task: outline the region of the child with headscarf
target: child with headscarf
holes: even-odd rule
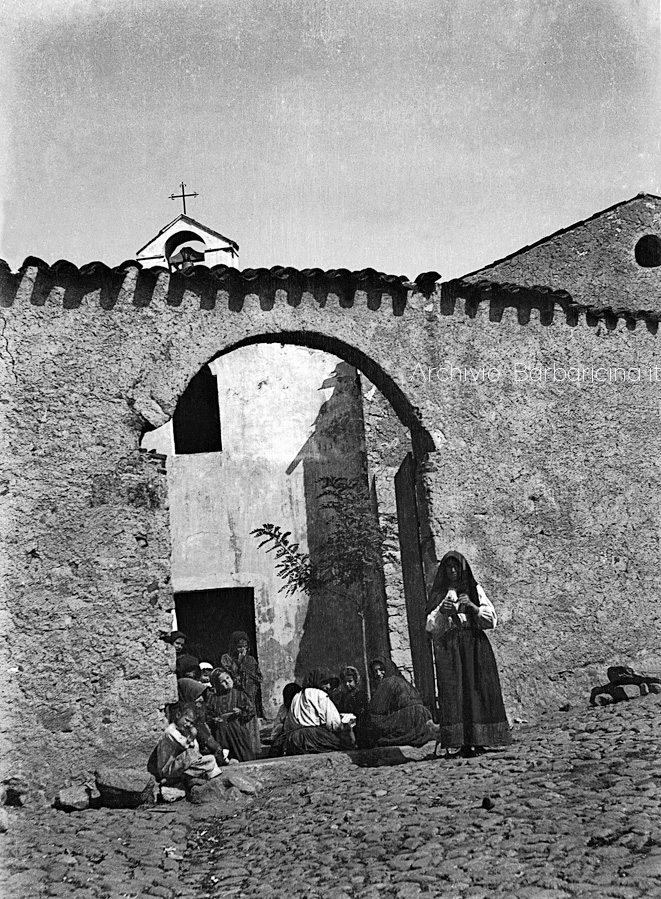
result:
[[[177,678],[190,678],[198,680],[200,675],[199,665],[199,661],[196,657],[192,656],[187,653],[182,653],[177,656],[175,669]]]
[[[306,676],[302,690],[294,696],[285,724],[284,756],[334,751],[350,747],[351,743],[338,711],[328,694],[330,687],[330,675],[316,668]]]
[[[210,684],[210,677],[214,667],[211,663],[204,661],[200,662],[198,667],[200,672],[200,676],[199,679],[202,684]]]
[[[176,652],[177,656],[187,651],[188,638],[184,633],[178,630],[174,630],[164,639],[172,645]]]
[[[429,595],[426,630],[432,635],[439,693],[440,725],[440,742],[447,750],[456,749],[467,757],[478,754],[487,746],[506,745],[511,742],[511,733],[504,706],[495,656],[484,631],[496,627],[497,616],[493,605],[482,588],[476,581],[469,564],[460,553],[451,550],[441,560]]]

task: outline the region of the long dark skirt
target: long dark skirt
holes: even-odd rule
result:
[[[217,740],[223,748],[229,749],[230,758],[234,758],[241,762],[254,760],[256,756],[253,750],[248,727],[235,721],[229,722],[216,724],[215,735]]]
[[[284,756],[330,752],[339,750],[344,748],[344,744],[339,735],[322,726],[314,726],[300,727],[287,733],[284,742]]]
[[[449,747],[505,745],[511,743],[511,734],[505,711],[495,657],[487,636],[480,630],[469,628],[453,628],[434,644],[439,695],[441,745]]]
[[[370,719],[372,744],[376,746],[395,746],[400,745],[421,746],[430,741],[432,737],[427,727],[427,722],[431,720],[431,714],[425,707],[417,690],[400,675],[394,675],[385,678],[375,690],[370,706]]]
[[[380,747],[404,745],[415,746],[423,746],[432,739],[426,725],[427,721],[431,719],[430,713],[420,704],[413,704],[386,715],[371,715],[371,735],[373,745]]]

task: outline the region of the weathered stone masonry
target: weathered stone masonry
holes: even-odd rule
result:
[[[661,362],[657,333],[658,314],[629,291],[620,314],[575,305],[568,285],[562,293],[462,282],[438,286],[432,276],[412,284],[375,273],[211,270],[173,276],[129,263],[112,270],[98,263],[81,269],[29,259],[16,275],[2,268],[1,358],[3,586],[2,758],[5,770],[23,764],[52,781],[86,772],[113,757],[140,764],[161,727],[160,707],[174,695],[169,649],[156,638],[170,607],[168,510],[162,461],[138,451],[141,432],[168,420],[183,389],[204,362],[246,341],[294,342],[327,350],[358,366],[389,400],[417,446],[423,553],[428,576],[435,558],[453,546],[465,552],[500,611],[503,627],[493,634],[509,713],[528,715],[590,685],[591,668],[615,661],[644,668],[658,663],[659,536],[661,386],[646,374]],[[515,363],[527,370],[555,364],[567,368],[579,364],[640,370],[641,381],[533,384],[513,378]],[[459,368],[499,369],[499,380],[440,379],[431,372],[450,363]],[[649,270],[646,291],[658,295],[658,270]]]

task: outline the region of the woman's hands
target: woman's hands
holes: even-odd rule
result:
[[[466,615],[474,614],[478,611],[478,607],[470,599],[467,594],[463,593],[459,595],[455,602],[452,594],[448,593],[440,604],[440,611],[447,615],[458,612],[462,613]]]
[[[455,604],[453,600],[450,595],[446,595],[440,604],[440,611],[445,614],[448,615],[452,614],[456,609]]]
[[[477,613],[479,607],[474,604],[469,598],[467,594],[460,594],[458,602],[458,606],[459,612],[462,612],[467,615]]]

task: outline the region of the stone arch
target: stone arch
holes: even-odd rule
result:
[[[417,459],[436,449],[431,433],[424,426],[420,412],[394,378],[384,370],[381,364],[361,350],[333,335],[312,331],[308,332],[294,331],[273,332],[263,331],[239,340],[217,353],[213,358],[226,355],[241,347],[264,343],[280,343],[320,350],[339,357],[363,373],[387,399],[401,423],[411,431],[413,446]]]
[[[158,340],[159,348],[155,357],[153,349],[148,367],[143,367],[140,378],[135,382],[131,404],[143,420],[140,440],[147,431],[161,426],[171,417],[179,399],[192,379],[203,365],[240,347],[264,343],[280,343],[320,350],[339,357],[363,373],[386,398],[402,424],[411,431],[415,458],[419,461],[437,449],[433,436],[433,422],[427,421],[428,407],[423,412],[413,401],[411,391],[401,386],[401,379],[386,368],[386,359],[392,362],[392,351],[399,344],[390,333],[384,335],[383,346],[378,353],[370,353],[361,344],[369,341],[347,340],[340,336],[343,322],[324,315],[324,309],[318,310],[319,316],[311,316],[313,328],[292,327],[295,310],[284,304],[276,315],[276,309],[261,315],[254,327],[234,328],[237,313],[230,320],[228,328],[225,323],[205,329],[204,338],[196,341],[193,333],[187,334],[179,349],[179,364],[173,364],[173,355],[169,350],[164,359],[164,344],[171,343],[171,337],[181,338],[177,328],[168,329]],[[350,316],[345,320],[349,328],[355,329],[355,322]],[[318,328],[320,318],[330,324],[326,329]],[[245,311],[237,314],[244,317]]]
[[[396,661],[413,674],[419,686],[427,686],[423,690],[429,704],[433,705],[433,675],[424,670],[429,660],[425,640],[418,646],[413,635],[424,635],[424,622],[411,619],[411,610],[424,610],[424,583],[422,542],[430,543],[427,512],[423,490],[415,491],[421,464],[435,448],[432,437],[423,425],[421,414],[395,379],[373,357],[336,336],[318,332],[256,330],[253,334],[231,342],[212,356],[192,364],[203,367],[242,349],[262,344],[286,345],[317,350],[338,358],[366,377],[378,390],[410,437],[403,438],[403,448],[398,463],[401,469],[393,481],[394,469],[390,470],[389,486],[378,500],[378,516],[395,528],[394,537],[400,548],[400,560],[383,579],[384,603],[381,615],[385,634],[378,646],[371,646],[372,655],[390,654],[389,624],[397,631],[396,643],[403,636],[404,647],[395,647]],[[306,623],[303,629],[308,639],[298,649],[296,676],[300,678],[304,659],[314,658],[314,650],[309,648],[317,639],[310,634],[319,632],[319,602],[313,597],[306,616]],[[313,491],[305,489],[305,501],[309,522],[316,520]],[[306,486],[314,482],[314,475],[309,475],[310,465],[302,462]],[[229,584],[219,589],[219,595],[233,589]],[[191,600],[191,585],[187,582],[187,601]],[[195,378],[200,370],[197,366],[188,376]],[[405,607],[401,604],[402,593],[406,598]],[[180,596],[182,591],[175,585],[175,593]],[[393,569],[397,572],[393,583]]]

